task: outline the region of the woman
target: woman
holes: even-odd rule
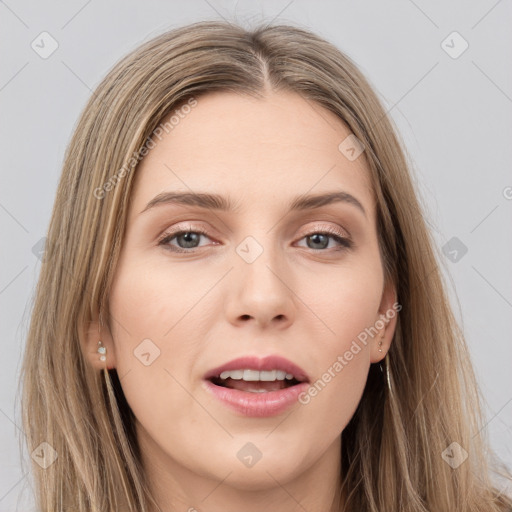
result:
[[[281,511],[510,511],[512,503],[492,480],[476,384],[467,348],[446,296],[437,258],[395,129],[365,78],[347,56],[312,32],[288,26],[263,26],[251,31],[224,22],[201,22],[162,34],[121,60],[101,83],[82,114],[68,149],[49,230],[23,366],[23,420],[33,460],[41,511],[257,511],[269,508]]]

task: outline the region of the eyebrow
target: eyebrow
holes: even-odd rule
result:
[[[236,210],[235,204],[228,198],[221,195],[208,193],[178,192],[163,192],[152,199],[140,213],[141,214],[159,205],[170,204],[186,205],[227,212],[232,212]],[[354,206],[362,212],[365,217],[367,217],[366,211],[360,201],[352,195],[346,192],[340,191],[310,195],[304,195],[298,196],[292,200],[289,206],[289,211],[300,211],[318,208],[327,205],[338,203],[346,203]]]

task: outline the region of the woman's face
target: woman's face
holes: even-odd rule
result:
[[[395,300],[394,289],[385,288],[377,237],[375,205],[364,157],[348,138],[350,131],[333,113],[292,93],[271,93],[263,100],[222,92],[197,97],[197,104],[174,118],[170,132],[164,132],[137,169],[124,244],[110,295],[110,332],[101,332],[108,351],[107,365],[116,367],[126,399],[137,419],[137,432],[146,465],[154,470],[221,481],[239,489],[261,489],[291,482],[314,468],[335,471],[339,462],[340,435],[354,413],[362,395],[370,364],[384,358],[396,324],[394,316],[383,329],[380,320],[390,311]],[[317,200],[312,198],[343,193],[336,199]],[[380,334],[373,336],[364,330],[376,327]],[[382,353],[377,345],[383,334]]]

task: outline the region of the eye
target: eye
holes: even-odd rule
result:
[[[315,231],[303,237],[301,240],[306,240],[307,246],[308,248],[316,250],[323,250],[328,249],[330,240],[334,240],[338,245],[334,250],[342,250],[351,248],[353,244],[352,241],[345,237],[343,237],[341,233],[335,229],[327,228],[327,229]]]
[[[157,245],[167,246],[171,250],[175,252],[193,252],[193,249],[200,247],[199,244],[201,237],[207,237],[207,232],[201,228],[191,228],[179,230],[171,233],[166,232],[159,241]],[[176,239],[177,246],[170,242]]]

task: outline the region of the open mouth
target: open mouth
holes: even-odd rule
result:
[[[217,386],[246,392],[261,393],[276,391],[292,387],[305,381],[297,379],[294,375],[279,370],[263,371],[250,370],[247,369],[222,372],[219,376],[210,377],[208,380]]]
[[[298,397],[309,385],[310,379],[308,375],[301,367],[289,360],[279,355],[269,355],[261,357],[251,355],[235,359],[222,365],[207,371],[203,378],[205,391],[212,394],[219,401],[237,414],[246,417],[265,417],[274,416],[282,413],[297,403]]]

